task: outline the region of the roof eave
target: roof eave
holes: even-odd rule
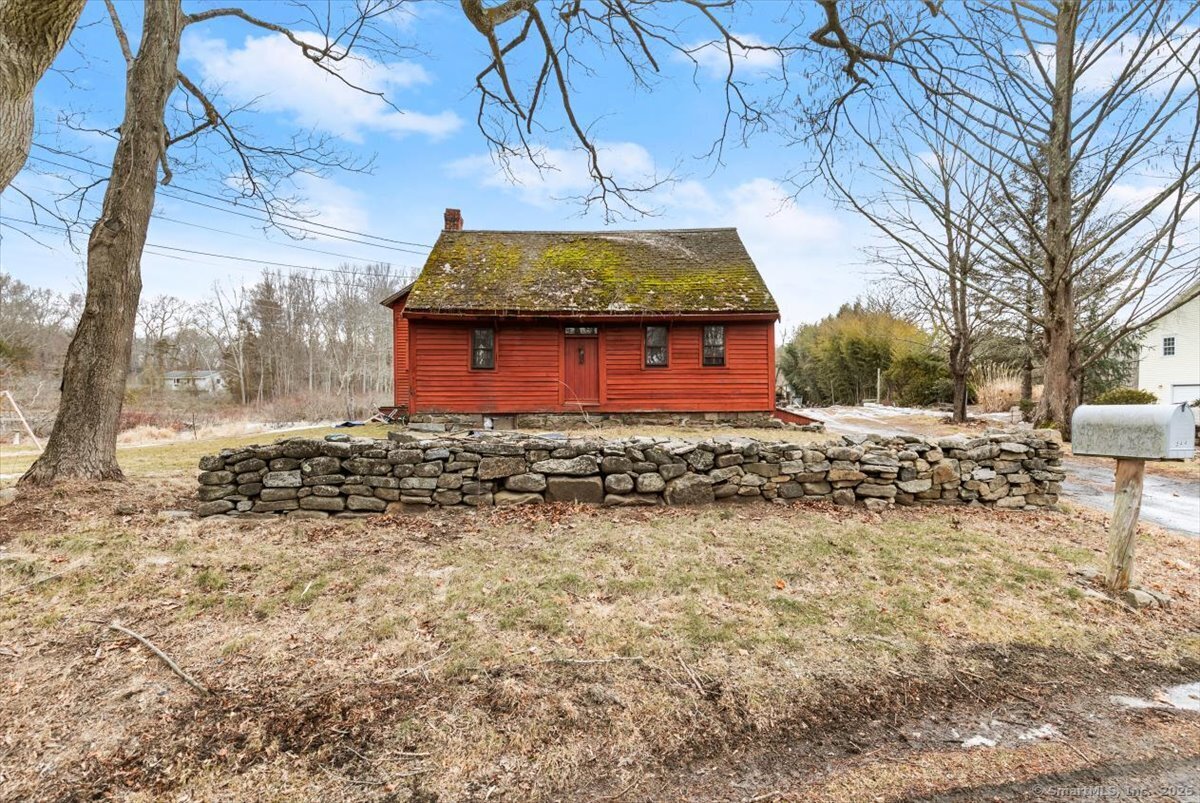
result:
[[[383,306],[390,308],[398,301],[409,294],[415,284],[415,280],[410,282],[394,293],[384,299],[379,303]]]

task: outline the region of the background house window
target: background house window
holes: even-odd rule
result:
[[[1162,356],[1174,356],[1176,352],[1176,340],[1175,336],[1163,337],[1162,346]]]
[[[703,334],[703,366],[725,366],[725,327],[721,325],[709,325],[704,327]]]
[[[589,336],[598,334],[598,327],[592,326],[566,326],[564,329],[564,334],[570,336]]]
[[[666,367],[668,363],[668,331],[666,326],[646,326],[645,331],[645,366],[650,367]]]
[[[495,365],[495,336],[494,329],[488,328],[477,328],[472,331],[472,359],[471,368],[476,369],[493,369]]]

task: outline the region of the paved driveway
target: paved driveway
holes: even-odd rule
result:
[[[1149,474],[1145,476],[1140,519],[1174,530],[1200,537],[1200,482]],[[1079,504],[1106,511],[1112,511],[1115,460],[1099,465],[1092,461],[1065,458],[1067,479],[1064,485],[1064,497]]]

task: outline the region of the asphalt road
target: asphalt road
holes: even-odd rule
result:
[[[1200,483],[1179,478],[1159,476],[1147,473],[1144,482],[1140,519],[1200,538]],[[1110,465],[1098,465],[1094,462],[1065,458],[1064,462],[1067,478],[1063,488],[1064,498],[1082,505],[1106,511],[1112,511],[1115,461],[1109,461]]]

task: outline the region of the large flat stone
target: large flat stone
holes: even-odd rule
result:
[[[599,464],[596,458],[590,455],[581,455],[575,458],[565,459],[550,459],[536,462],[532,467],[532,471],[551,475],[583,476],[599,473]],[[669,459],[663,462],[669,462]]]
[[[492,502],[497,506],[506,506],[541,503],[544,501],[542,495],[537,493],[527,493],[508,491],[497,491],[492,497]],[[469,497],[465,497],[463,501],[467,502],[467,504],[480,504],[475,500],[468,501]]]
[[[557,502],[578,502],[600,504],[604,498],[604,484],[600,477],[590,477],[582,478],[559,476],[552,476],[547,479],[546,501]]]
[[[312,495],[299,500],[299,508],[307,510],[313,510],[333,512],[339,512],[345,509],[345,502],[341,496],[320,496]]]
[[[263,484],[265,488],[294,488],[301,487],[303,483],[300,470],[281,471],[276,471],[268,472],[263,478]]]
[[[688,474],[669,481],[664,491],[664,499],[668,504],[677,505],[699,504],[712,502],[714,498],[712,484],[712,480],[705,476],[694,474]]]
[[[534,473],[523,473],[510,476],[505,479],[504,484],[506,490],[520,492],[540,492],[546,489],[547,485],[547,481],[545,475]]]
[[[477,477],[481,480],[489,480],[526,473],[528,464],[523,456],[495,456],[482,458],[477,467]]]

